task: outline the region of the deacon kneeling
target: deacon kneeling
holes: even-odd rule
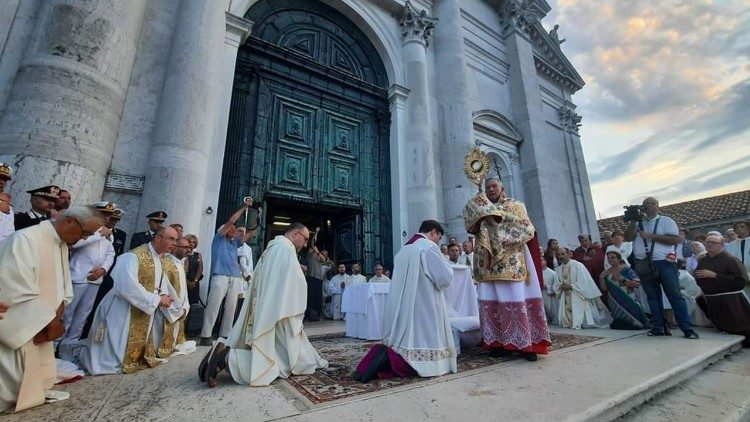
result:
[[[382,344],[372,348],[357,367],[356,378],[364,383],[374,378],[408,377],[416,374],[424,378],[457,372],[457,355],[451,328],[444,292],[453,279],[453,268],[443,257],[438,244],[443,234],[443,227],[437,221],[425,220],[418,231],[396,255],[386,316],[386,334]]]
[[[81,365],[91,374],[131,373],[158,365],[174,352],[173,324],[185,315],[189,305],[178,300],[179,296],[173,286],[179,286],[179,274],[174,262],[164,255],[174,247],[178,234],[172,227],[161,227],[149,243],[137,247],[119,257],[112,272],[113,286],[109,293],[104,297],[96,311],[88,338],[82,342],[79,358]]]
[[[235,382],[252,386],[266,386],[279,377],[286,378],[293,374],[313,374],[316,369],[328,367],[328,362],[320,356],[309,341],[303,330],[303,319],[307,304],[307,285],[305,276],[297,260],[297,252],[308,243],[310,234],[308,228],[299,223],[292,223],[283,236],[277,236],[270,241],[257,263],[238,318],[228,338],[217,340],[203,359],[198,370],[200,379],[212,387],[218,385],[217,376],[222,370],[228,369]]]

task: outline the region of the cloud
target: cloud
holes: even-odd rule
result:
[[[568,41],[561,47],[588,84],[573,99],[584,119],[581,136],[596,207],[603,214],[620,214],[623,203],[640,202],[644,196],[655,195],[666,203],[746,189],[750,169],[745,163],[750,162],[750,10],[747,0],[666,0],[657,2],[608,0],[549,0],[552,10],[544,25],[560,24],[560,35]]]

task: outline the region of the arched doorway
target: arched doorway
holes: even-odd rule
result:
[[[254,22],[252,34],[238,52],[217,220],[221,225],[246,195],[263,200],[265,215],[253,248],[259,252],[267,240],[283,231],[290,221],[301,221],[312,229],[319,228],[318,246],[329,250],[332,257],[344,262],[361,261],[368,271],[377,261],[389,265],[392,259],[389,154],[389,117],[387,95],[388,82],[384,66],[375,49],[364,34],[344,16],[328,6],[313,0],[262,0],[251,7],[244,17]]]

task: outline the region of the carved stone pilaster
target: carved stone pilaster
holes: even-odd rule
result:
[[[411,42],[418,42],[424,44],[426,48],[429,44],[429,41],[438,19],[428,16],[425,10],[418,11],[411,5],[410,1],[406,0],[404,8],[404,12],[400,20],[400,25],[402,28],[402,35],[404,40],[404,44]]]
[[[529,34],[532,26],[535,22],[540,20],[545,14],[535,3],[533,0],[507,0],[500,10],[501,24],[505,35],[509,34],[513,32],[518,32],[525,35]]]
[[[576,135],[578,135],[581,124],[582,117],[575,112],[574,108],[567,105],[564,105],[558,109],[558,113],[562,127],[567,131]]]

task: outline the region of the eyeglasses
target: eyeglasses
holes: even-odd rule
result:
[[[83,237],[88,237],[93,235],[94,233],[95,232],[91,232],[84,229],[84,227],[80,221],[76,218],[74,218],[74,221],[78,224],[81,231]]]

